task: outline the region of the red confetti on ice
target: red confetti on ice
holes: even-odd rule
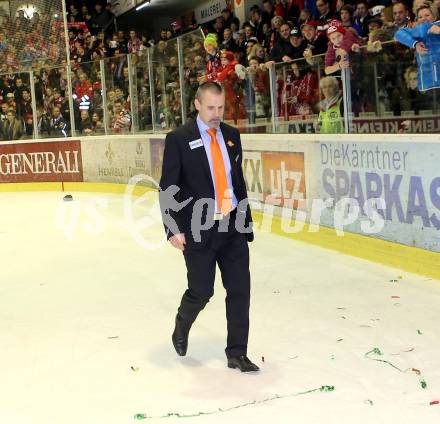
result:
[[[431,405],[436,405],[440,403],[440,401],[438,400],[433,400],[435,401],[431,401],[430,404]]]

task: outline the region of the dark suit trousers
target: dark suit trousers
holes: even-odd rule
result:
[[[226,290],[227,346],[225,351],[227,358],[247,354],[247,348],[249,328],[250,284],[249,259],[249,252],[246,235],[235,231],[235,210],[230,217],[228,232],[219,232],[217,227],[224,225],[217,221],[211,230],[212,234],[206,246],[200,249],[185,249],[183,253],[185,259],[187,270],[188,288],[183,295],[178,314],[190,325],[194,322],[198,314],[206,305],[214,292],[214,283],[217,263],[221,273],[223,285]]]

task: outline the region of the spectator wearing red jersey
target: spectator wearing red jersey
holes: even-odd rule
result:
[[[136,31],[132,30],[129,33],[129,42],[128,40],[127,47],[128,53],[133,53],[137,52],[141,50],[141,43],[140,39],[136,36]]]
[[[79,104],[84,96],[88,96],[89,99],[91,99],[93,95],[93,86],[92,84],[85,73],[81,72],[80,71],[79,77],[79,81],[75,87],[74,92],[76,96],[76,100]]]
[[[224,118],[227,120],[233,120],[236,124],[238,119],[245,119],[246,113],[244,103],[243,90],[239,83],[240,79],[235,69],[237,65],[239,65],[233,53],[229,51],[224,51],[221,55],[222,70],[217,75],[217,81],[222,83],[224,87],[226,100]]]

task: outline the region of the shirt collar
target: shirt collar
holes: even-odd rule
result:
[[[207,133],[207,130],[211,128],[203,122],[199,115],[197,115],[197,119],[196,119],[199,130],[201,134],[203,133]],[[219,128],[216,129],[217,133],[218,133]]]

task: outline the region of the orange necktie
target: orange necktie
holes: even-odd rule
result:
[[[229,191],[225,167],[221,150],[216,136],[217,132],[216,128],[211,128],[207,130],[211,138],[211,153],[214,176],[217,202],[218,208],[223,215],[227,215],[232,209],[232,200]]]

